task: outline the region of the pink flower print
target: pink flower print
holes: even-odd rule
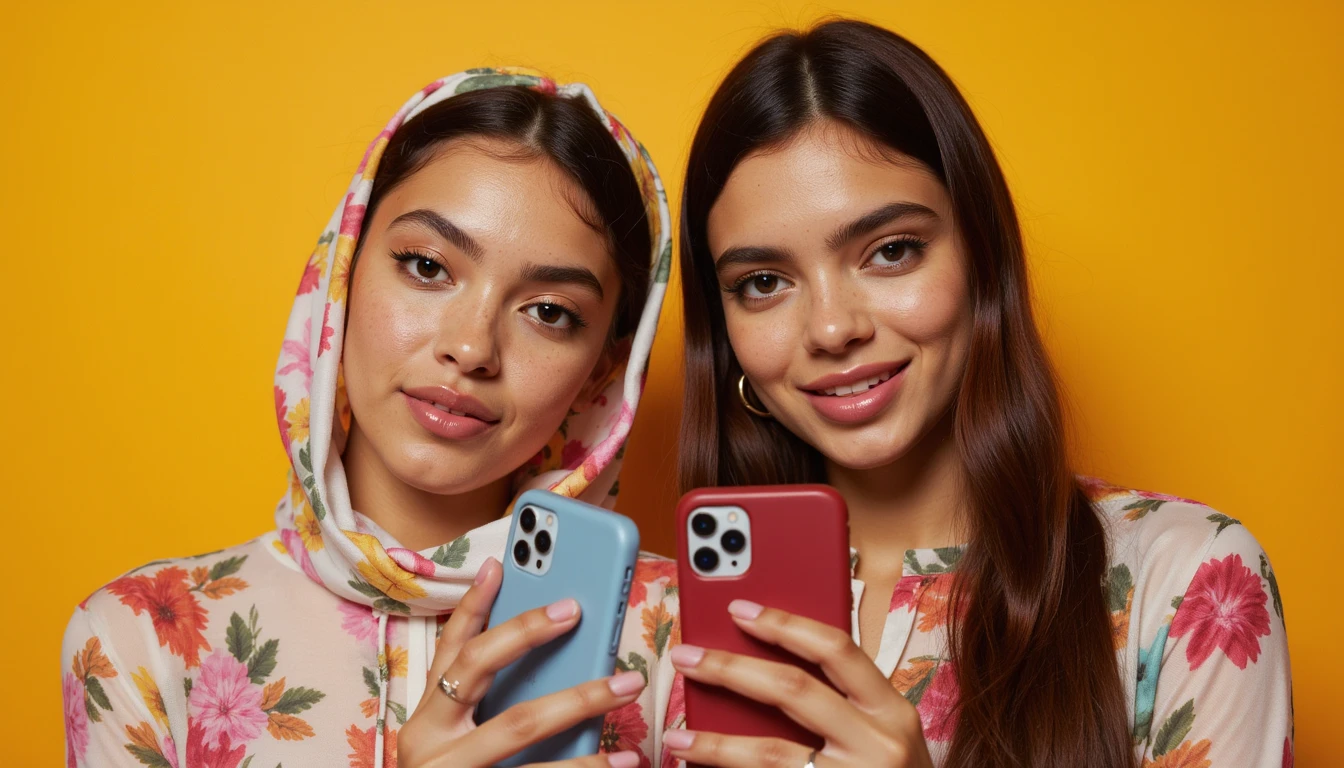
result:
[[[959,700],[959,690],[953,663],[945,661],[941,663],[934,674],[934,678],[922,695],[917,708],[919,712],[925,738],[934,741],[949,741],[955,732],[957,722],[956,711]]]
[[[425,577],[434,577],[436,570],[436,566],[434,562],[413,551],[402,548],[390,548],[386,550],[389,557],[404,569]]]
[[[353,200],[353,194],[348,194],[347,202],[342,215],[342,221],[340,227],[340,235],[349,237],[353,240],[357,240],[366,207],[364,204],[351,204]],[[366,160],[368,154],[378,143],[376,139],[366,152]]]
[[[1282,768],[1293,768],[1294,762],[1294,755],[1291,740],[1291,738],[1285,737],[1284,748],[1282,760]]]
[[[217,650],[202,663],[200,675],[192,687],[189,702],[194,720],[203,727],[202,744],[208,748],[225,747],[231,742],[243,744],[257,737],[267,722],[267,714],[261,710],[262,688],[251,683],[246,666],[224,650]]]
[[[901,576],[894,589],[889,607],[889,612],[904,607],[911,611],[915,610],[917,603],[917,593],[923,577],[917,574]]]
[[[319,584],[323,583],[315,569],[304,545],[301,537],[297,531],[281,528],[279,534],[282,542],[289,553],[309,579]]]
[[[161,753],[168,762],[171,768],[179,768],[176,745],[171,735],[165,735],[163,738],[163,745]]]
[[[343,600],[338,607],[342,616],[342,628],[357,640],[375,649],[377,645],[378,624],[370,608],[353,602]]]
[[[325,304],[319,345],[318,356],[331,349],[330,339],[334,334],[334,329],[330,324],[330,315],[332,304],[329,302]]]
[[[288,434],[291,425],[286,418],[287,413],[286,402],[286,396],[283,390],[278,386],[273,386],[277,420],[287,456],[290,452],[291,441]]]
[[[1200,566],[1182,600],[1172,622],[1170,633],[1172,637],[1191,636],[1185,652],[1191,670],[1197,669],[1216,649],[1220,649],[1235,666],[1243,670],[1249,662],[1256,662],[1260,652],[1259,637],[1270,634],[1270,622],[1267,607],[1268,597],[1263,588],[1259,576],[1244,565],[1239,554],[1232,554],[1221,560],[1214,559]]]
[[[89,743],[89,727],[85,701],[85,693],[84,684],[74,674],[66,673],[63,679],[63,688],[65,727],[67,754],[67,768],[75,768],[83,759]]]
[[[234,748],[228,734],[223,734],[218,745],[213,747],[205,743],[205,729],[197,721],[190,721],[187,743],[186,758],[187,768],[238,768],[245,754],[246,745],[241,744]]]
[[[570,470],[577,468],[587,454],[587,447],[578,439],[568,441],[564,446],[562,452],[561,464],[563,469]]]
[[[302,296],[316,289],[319,285],[323,266],[323,262],[313,259],[306,266],[297,291],[297,295]]]
[[[292,372],[297,371],[303,374],[305,385],[310,386],[313,375],[310,358],[311,317],[304,321],[303,331],[299,339],[286,339],[282,344],[282,357],[287,357],[292,360],[277,371],[277,375],[285,375]]]

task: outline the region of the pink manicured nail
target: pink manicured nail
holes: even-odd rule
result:
[[[637,671],[631,671],[615,675],[608,679],[609,688],[615,696],[622,697],[636,693],[645,687],[645,681],[643,675]]]
[[[763,606],[754,602],[738,599],[730,602],[728,609],[729,613],[737,618],[745,620],[754,620],[760,615],[763,610]]]
[[[631,751],[624,751],[607,755],[607,759],[611,768],[637,768],[640,764],[640,759],[639,755]]]
[[[546,608],[546,615],[553,621],[560,622],[571,618],[576,615],[579,606],[575,600],[566,598],[553,603]]]
[[[692,747],[695,737],[695,733],[691,731],[681,730],[670,730],[664,733],[663,740],[663,744],[668,748],[674,750],[685,750]]]
[[[670,652],[670,656],[672,661],[675,666],[692,668],[699,664],[705,653],[705,649],[697,646],[682,644],[673,647]]]
[[[474,579],[474,585],[479,586],[483,584],[492,570],[491,566],[494,561],[493,557],[488,557],[482,564]]]

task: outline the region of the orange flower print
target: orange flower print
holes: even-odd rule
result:
[[[949,616],[950,598],[953,579],[949,573],[927,577],[917,600],[921,615],[918,627],[919,631],[927,633],[947,624]]]
[[[101,641],[96,637],[90,637],[83,649],[75,655],[73,670],[76,676],[82,679],[90,675],[105,678],[115,677],[117,674],[110,661],[101,651]]]
[[[309,436],[310,410],[310,402],[308,398],[302,398],[287,415],[287,419],[290,423],[288,434],[290,442],[301,442],[307,440]]]
[[[646,601],[648,586],[655,582],[666,580],[664,590],[676,589],[676,565],[674,561],[668,560],[640,560],[636,566],[629,593],[628,606],[632,608]]]
[[[136,673],[132,673],[132,679],[140,693],[145,704],[156,721],[164,728],[169,728],[169,723],[163,698],[157,685],[145,667],[141,666]]]
[[[350,768],[374,768],[374,753],[376,733],[374,726],[363,730],[352,724],[346,731],[347,741],[352,750],[348,755]],[[397,761],[397,731],[389,729],[384,734],[384,753],[383,768],[395,768]]]
[[[107,589],[138,615],[143,612],[150,615],[160,645],[183,659],[187,668],[195,668],[200,665],[199,651],[212,649],[202,632],[207,626],[207,615],[187,586],[187,571],[175,565],[161,569],[152,577],[141,575],[120,578],[108,585]]]
[[[660,658],[669,644],[676,623],[663,604],[659,603],[651,608],[647,608],[642,611],[641,620],[644,628],[643,639],[649,649],[654,651],[655,655]]]
[[[895,670],[891,677],[890,681],[895,689],[904,696],[908,696],[911,690],[924,681],[934,672],[938,665],[939,658],[931,656],[911,658],[909,666]]]
[[[1211,740],[1206,739],[1193,743],[1186,741],[1170,751],[1151,761],[1145,758],[1142,764],[1142,768],[1210,768],[1212,762],[1208,757],[1211,747]]]
[[[356,568],[361,576],[376,589],[391,599],[401,601],[426,597],[427,592],[417,581],[416,574],[405,570],[388,555],[376,538],[368,534],[345,531],[345,534],[365,556],[366,560],[357,564]]]

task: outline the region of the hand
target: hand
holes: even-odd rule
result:
[[[578,603],[570,598],[520,615],[482,633],[500,585],[502,570],[498,562],[489,558],[441,633],[425,691],[416,710],[398,734],[398,764],[403,768],[470,768],[490,766],[528,746],[595,716],[614,710],[635,700],[646,684],[640,672],[629,672],[594,681],[514,706],[477,727],[473,719],[475,707],[487,692],[497,672],[525,654],[572,629],[580,620]],[[551,768],[636,768],[640,756],[629,751],[544,764]],[[439,685],[440,677],[457,682],[455,701]]]
[[[778,646],[820,667],[835,690],[798,667],[737,654],[683,645],[673,648],[670,654],[674,666],[688,679],[721,687],[778,708],[796,722],[825,739],[825,744],[813,761],[816,768],[859,766],[866,768],[933,768],[916,709],[895,689],[847,633],[819,622],[737,599],[728,608],[736,624],[753,637]],[[692,763],[723,768],[804,768],[812,748],[788,740],[677,730],[665,733],[663,743],[678,758]]]

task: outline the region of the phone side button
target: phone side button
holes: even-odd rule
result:
[[[625,602],[623,599],[618,610],[613,633],[609,646],[609,653],[613,654],[617,653],[624,622],[625,612]]]
[[[622,595],[625,596],[629,594],[632,583],[632,568],[626,567],[622,589]]]

